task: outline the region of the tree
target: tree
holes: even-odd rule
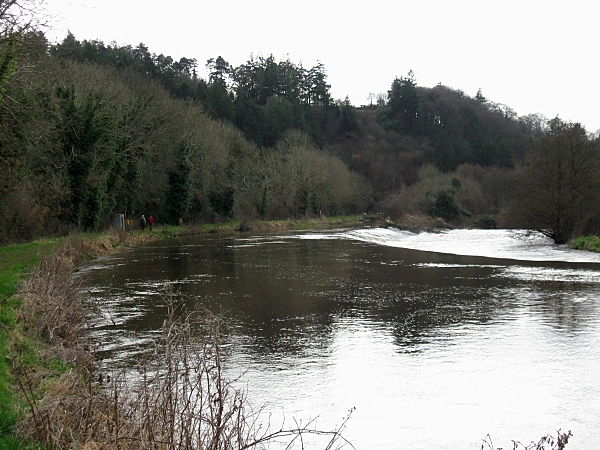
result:
[[[488,102],[487,98],[483,95],[482,90],[483,89],[479,88],[475,97],[475,98],[480,104],[484,105]]]
[[[411,69],[406,77],[395,78],[388,94],[388,104],[390,117],[397,131],[403,134],[417,134],[416,126],[419,113],[419,98],[416,81],[414,74]]]
[[[0,0],[0,101],[1,101],[8,81],[16,69],[17,52],[22,36],[28,32],[36,30],[40,25],[38,10],[37,5],[33,0]]]
[[[59,158],[66,162],[69,183],[70,197],[63,207],[69,222],[79,228],[96,229],[107,202],[106,193],[106,170],[104,166],[112,156],[111,151],[103,143],[110,125],[110,120],[103,95],[99,92],[79,92],[73,84],[65,87],[58,86],[56,90],[57,106],[56,119],[60,150]]]
[[[182,141],[178,144],[176,167],[169,172],[166,198],[167,206],[168,222],[172,224],[179,224],[188,211],[190,206],[191,182],[190,175],[193,169],[193,167],[189,159],[190,150],[188,144]]]
[[[458,217],[461,211],[460,207],[456,200],[453,189],[444,189],[432,194],[432,205],[430,211],[431,216],[436,217],[440,217],[448,222]]]
[[[339,101],[338,106],[340,109],[340,120],[339,131],[344,134],[348,133],[359,132],[359,125],[355,109],[352,105],[348,96],[347,95],[344,101]]]
[[[231,64],[229,63],[220,56],[219,55],[216,59],[214,58],[207,60],[206,67],[209,71],[209,81],[212,83],[217,83],[221,84],[227,88],[227,82],[233,71]]]
[[[0,0],[0,39],[16,34],[22,34],[28,31],[39,29],[43,26],[41,20],[43,17],[42,11],[40,7],[43,2],[36,0]]]
[[[578,123],[566,123],[557,117],[549,122],[547,133],[535,142],[526,156],[525,163],[520,181],[520,199],[518,213],[523,225],[529,229],[537,231],[551,238],[558,244],[564,244],[577,233],[584,232],[593,218],[598,215],[598,206],[597,195],[599,183],[600,153],[599,144],[589,138],[584,128]]]

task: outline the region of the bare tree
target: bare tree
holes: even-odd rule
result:
[[[4,37],[9,34],[17,32],[20,33],[28,29],[35,28],[40,25],[40,14],[43,3],[41,0],[0,0],[0,36]]]
[[[520,179],[520,190],[518,215],[525,227],[539,232],[551,238],[558,244],[564,244],[577,233],[584,232],[590,219],[598,214],[597,189],[599,185],[600,149],[597,142],[590,139],[583,127],[577,123],[566,123],[556,117],[549,122],[548,132],[535,142],[527,155]]]

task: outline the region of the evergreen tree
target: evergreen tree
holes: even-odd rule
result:
[[[190,207],[191,191],[191,180],[190,176],[193,168],[189,158],[190,150],[189,145],[182,141],[177,145],[176,164],[174,169],[169,172],[166,199],[166,209],[168,216],[167,221],[171,224],[179,224],[183,219],[187,213]]]
[[[342,133],[353,133],[359,131],[359,125],[355,109],[352,105],[347,95],[345,99],[342,103],[341,101],[339,106],[341,111],[340,114],[340,120],[339,131]]]
[[[61,148],[60,158],[66,162],[70,193],[69,201],[63,205],[63,210],[69,222],[79,228],[90,229],[96,229],[99,225],[101,215],[105,212],[106,200],[106,187],[102,181],[102,176],[97,172],[93,172],[99,176],[91,177],[94,165],[99,161],[106,161],[105,157],[110,158],[110,153],[100,155],[103,150],[100,142],[105,136],[106,130],[110,128],[107,115],[103,112],[103,101],[99,93],[90,93],[78,95],[74,86],[63,87],[59,86],[56,91],[56,96],[58,101],[57,124]]]
[[[419,98],[416,81],[413,72],[409,71],[407,77],[394,78],[390,91],[388,91],[388,101],[389,115],[397,131],[403,134],[411,134],[415,135],[419,133],[417,126],[417,121],[419,117]]]

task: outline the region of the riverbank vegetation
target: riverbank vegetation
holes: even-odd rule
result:
[[[94,299],[87,295],[71,274],[93,254],[105,254],[127,245],[143,242],[151,238],[149,234],[114,232],[93,237],[81,235],[62,240],[8,247],[14,260],[3,259],[2,263],[14,274],[19,266],[29,272],[29,276],[3,279],[2,289],[10,294],[11,303],[2,302],[2,317],[10,316],[10,320],[4,320],[2,361],[8,363],[0,375],[1,448],[118,448],[127,449],[150,448],[259,448],[275,440],[323,442],[323,448],[352,447],[341,435],[349,416],[330,431],[319,430],[312,420],[303,425],[271,424],[261,411],[247,404],[244,392],[234,387],[232,382],[223,375],[223,366],[227,357],[223,318],[208,311],[185,311],[173,291],[164,299],[172,311],[154,348],[139,365],[140,376],[133,378],[117,371],[100,372],[94,359],[94,345],[85,339],[85,332],[96,312]],[[192,329],[206,331],[200,336],[191,333]],[[28,261],[27,266],[20,266],[18,260]],[[22,280],[17,291],[15,282]]]
[[[536,115],[519,117],[510,107],[486,99],[481,91],[472,96],[448,86],[420,87],[413,73],[391,80],[389,92],[371,96],[371,104],[357,108],[346,99],[331,99],[324,63],[308,68],[293,62],[258,55],[235,68],[221,56],[207,60],[208,80],[196,76],[197,60],[152,53],[147,47],[78,40],[70,33],[59,43],[49,43],[41,30],[28,27],[9,33],[5,22],[0,51],[6,70],[1,74],[0,115],[0,212],[0,243],[22,242],[44,236],[62,236],[74,231],[98,231],[110,226],[114,214],[123,213],[137,226],[140,215],[152,215],[160,225],[279,220],[379,213],[397,223],[458,227],[523,227],[546,234],[559,243],[600,232],[600,201],[592,195],[599,188],[599,138],[578,124]]]
[[[94,344],[86,340],[85,331],[95,314],[95,301],[79,285],[71,273],[95,255],[106,254],[127,246],[163,236],[159,234],[113,232],[106,234],[74,236],[70,238],[9,247],[12,261],[1,260],[8,272],[18,273],[15,265],[23,269],[22,274],[1,287],[6,292],[18,279],[22,280],[17,294],[2,304],[2,317],[9,315],[12,320],[3,322],[3,331],[7,333],[2,361],[9,362],[0,379],[6,395],[0,398],[4,421],[0,436],[0,448],[118,448],[127,449],[150,448],[260,448],[274,440],[295,443],[318,442],[324,448],[354,448],[342,435],[352,411],[333,430],[319,430],[311,420],[303,426],[269,423],[268,412],[247,403],[245,392],[234,387],[237,381],[225,378],[222,369],[227,357],[227,323],[223,317],[205,310],[189,311],[172,290],[164,298],[171,311],[154,348],[147,353],[138,367],[140,377],[134,378],[109,368],[99,369],[94,359]],[[571,434],[559,432],[557,437],[545,436],[537,443],[529,445],[518,444],[515,448],[560,450],[565,447]],[[190,330],[203,330],[199,337]],[[483,442],[493,448],[489,437]],[[21,261],[29,261],[28,266],[19,266]]]
[[[600,233],[600,199],[590,194],[599,190],[599,138],[576,123],[534,115],[519,117],[509,107],[486,99],[480,90],[474,97],[448,86],[420,87],[414,74],[392,80],[389,92],[373,97],[371,104],[358,108],[345,99],[331,99],[324,63],[307,69],[291,61],[258,56],[235,68],[220,56],[206,61],[211,75],[206,81],[196,76],[197,60],[152,53],[145,45],[107,45],[99,41],[80,41],[69,33],[61,43],[49,43],[31,11],[16,2],[0,3],[0,245],[0,447],[25,447],[30,440],[51,447],[67,447],[102,442],[109,446],[175,442],[135,414],[143,401],[170,406],[175,394],[199,381],[191,379],[136,397],[129,390],[116,391],[122,379],[113,376],[109,389],[103,390],[86,342],[79,338],[95,305],[82,299],[70,273],[87,258],[163,235],[214,231],[345,225],[366,217],[387,218],[409,229],[451,226],[524,227],[544,233],[560,244],[579,235]],[[239,416],[242,397],[224,389],[219,393],[231,400],[232,437],[247,433],[248,444],[269,436],[252,434],[252,414]],[[67,240],[57,239],[80,231],[95,232],[109,228],[116,212],[132,218],[135,233],[116,232]],[[153,233],[138,233],[137,218],[142,214],[155,216],[159,224]],[[160,424],[184,423],[184,411],[161,409]],[[198,439],[196,418],[188,416],[190,429],[179,429],[181,439]],[[174,344],[168,330],[186,329],[186,322],[170,322],[162,347]],[[227,382],[203,372],[221,390]],[[210,422],[219,431],[222,409]],[[297,437],[310,430],[299,429],[290,434]],[[339,429],[326,436],[339,439]],[[328,218],[346,214],[346,219]],[[89,414],[97,406],[98,416]]]
[[[571,246],[576,249],[591,251],[596,252],[600,252],[600,236],[588,236],[584,237],[580,237],[574,240]]]

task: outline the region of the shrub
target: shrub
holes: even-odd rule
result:
[[[496,217],[487,214],[483,214],[483,215],[478,216],[475,221],[475,226],[479,228],[486,229],[493,229],[497,228],[497,221]]]
[[[316,430],[314,419],[303,425],[271,429],[261,410],[254,409],[248,404],[245,391],[235,388],[236,379],[227,379],[224,374],[224,365],[228,355],[223,333],[224,318],[205,309],[187,314],[177,307],[171,294],[167,299],[170,313],[163,326],[161,337],[140,362],[138,376],[122,373],[101,373],[91,362],[79,367],[79,371],[64,372],[52,382],[34,370],[27,370],[23,364],[16,364],[16,376],[22,391],[31,409],[19,426],[19,434],[24,438],[38,443],[44,448],[119,448],[124,450],[135,449],[199,449],[224,450],[265,448],[275,441],[288,440],[290,449],[296,441],[303,446],[307,435],[322,439],[324,448],[331,449],[351,445],[341,434],[349,415],[340,426],[330,431]]]
[[[433,194],[433,200],[430,212],[431,216],[435,217],[439,217],[447,221],[451,221],[456,218],[457,218],[461,211],[461,209],[456,200],[452,191],[442,190]]]

